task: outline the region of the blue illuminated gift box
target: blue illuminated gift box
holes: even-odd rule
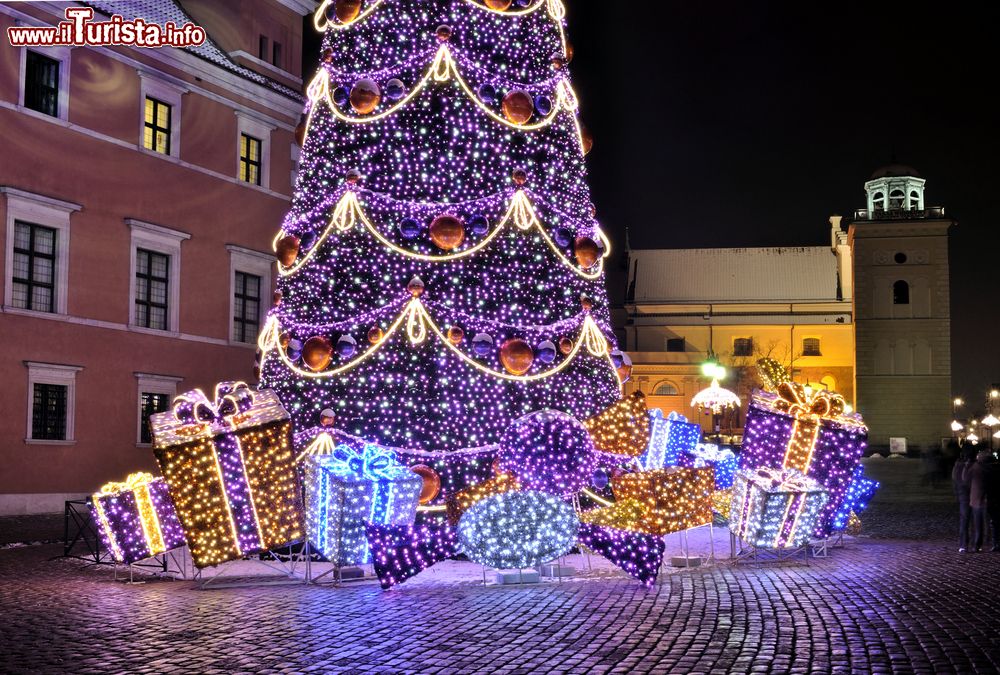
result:
[[[700,424],[689,422],[685,416],[672,411],[666,418],[661,410],[654,409],[649,411],[651,426],[650,440],[646,451],[639,459],[640,464],[644,470],[651,471],[678,465],[683,452],[693,451],[701,438],[702,430]]]
[[[397,526],[413,524],[423,481],[421,477],[397,462],[392,452],[370,443],[357,451],[346,445],[337,445],[329,455],[304,457],[304,472],[307,532],[312,545],[330,561],[339,566],[357,565],[371,562],[371,553],[365,531],[366,523]]]
[[[794,469],[761,468],[737,471],[730,510],[730,531],[744,541],[759,548],[778,549],[788,549],[800,547],[810,540],[824,508],[828,501],[828,492],[824,486]]]

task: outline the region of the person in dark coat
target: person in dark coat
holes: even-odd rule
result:
[[[983,450],[978,453],[975,461],[967,465],[963,474],[964,481],[968,484],[969,494],[969,505],[972,517],[973,538],[972,545],[977,553],[982,550],[985,535],[986,513],[986,493],[987,475],[989,471],[988,463],[992,458],[992,453],[988,450]]]
[[[970,500],[970,490],[965,478],[966,470],[974,459],[974,449],[965,448],[953,467],[952,480],[959,507],[959,553],[967,552],[969,526],[971,517]]]
[[[995,456],[991,455],[990,460],[987,464],[986,487],[987,513],[992,529],[992,552],[1000,552],[1000,465]]]

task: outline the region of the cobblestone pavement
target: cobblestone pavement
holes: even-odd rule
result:
[[[1000,554],[958,555],[949,544],[866,541],[833,551],[831,558],[777,567],[723,566],[693,570],[666,577],[650,591],[625,578],[523,587],[403,586],[387,593],[367,584],[339,589],[297,586],[196,590],[190,582],[157,581],[131,586],[112,581],[110,571],[46,557],[60,553],[58,547],[46,546],[0,550],[0,672],[425,672],[429,673],[650,672],[843,672],[986,673],[1000,670]]]

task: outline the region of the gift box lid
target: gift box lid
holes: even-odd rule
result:
[[[220,396],[217,388],[215,402],[209,401],[200,390],[183,394],[175,398],[171,411],[150,415],[150,424],[154,440],[154,447],[161,448],[185,444],[194,440],[261,426],[270,423],[289,419],[289,415],[274,392],[268,389],[252,391],[244,385],[239,390],[245,402],[245,409],[228,410],[224,404],[225,396]],[[191,419],[184,414],[183,407],[196,398],[204,399],[198,402],[200,418]]]
[[[770,493],[828,493],[827,489],[817,481],[804,475],[800,471],[793,469],[781,469],[763,467],[751,470],[744,470],[738,473],[738,478],[742,478],[764,491]]]
[[[856,412],[851,412],[821,417],[823,423],[854,432],[867,434],[868,429],[861,415]],[[760,390],[755,390],[751,396],[750,408],[756,408],[766,413],[780,415],[784,417],[793,417],[789,413],[779,408],[777,403],[782,399],[778,394]]]

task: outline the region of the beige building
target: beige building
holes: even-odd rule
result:
[[[892,438],[906,439],[908,446],[922,449],[938,445],[942,438],[950,436],[951,400],[950,286],[948,250],[949,229],[956,223],[945,216],[943,208],[924,206],[924,180],[910,167],[895,165],[877,171],[866,184],[868,207],[857,212],[849,231],[855,270],[856,377],[859,407],[871,429],[871,445],[887,446]]]
[[[708,358],[715,358],[730,371],[723,384],[746,401],[758,382],[755,362],[768,356],[787,366],[796,381],[839,392],[865,415],[872,427],[872,445],[888,445],[890,437],[907,438],[910,447],[931,447],[948,435],[950,388],[950,352],[948,306],[947,221],[941,209],[926,209],[923,204],[923,180],[907,167],[886,167],[866,184],[870,204],[845,231],[840,216],[832,216],[829,245],[806,247],[630,250],[624,343],[635,365],[628,391],[643,390],[652,407],[681,412],[710,430],[713,420],[690,407],[692,395],[709,384],[699,368]],[[723,431],[739,437],[743,422],[743,411],[718,420]]]

